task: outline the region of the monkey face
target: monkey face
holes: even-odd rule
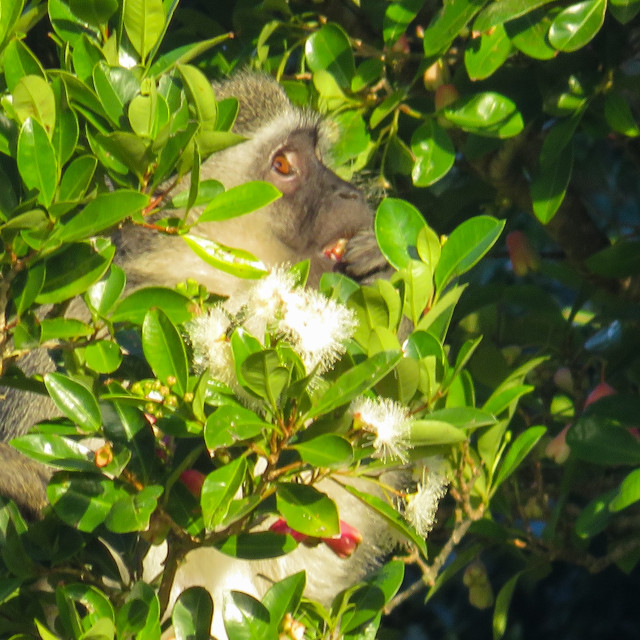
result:
[[[349,240],[360,231],[372,229],[372,214],[361,192],[352,185],[340,178],[323,163],[318,148],[318,132],[314,129],[297,129],[267,155],[267,165],[262,173],[262,179],[271,182],[283,193],[282,199],[270,207],[270,217],[275,236],[288,248],[299,253],[299,259],[309,259],[311,263],[310,284],[314,287],[323,272],[332,270],[340,260],[344,248]]]

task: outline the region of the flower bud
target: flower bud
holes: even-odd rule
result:
[[[322,540],[339,558],[347,558],[353,554],[363,539],[361,533],[354,527],[344,521],[340,520],[340,534],[330,538],[323,538]]]
[[[291,536],[298,542],[304,543],[310,541],[311,537],[305,534],[303,534],[289,527],[284,519],[280,518],[273,523],[269,528],[269,530],[275,533],[285,535],[287,534]]]
[[[586,409],[587,407],[603,397],[614,395],[617,393],[616,389],[611,386],[604,381],[601,382],[590,392],[585,401],[584,408]]]
[[[514,273],[519,276],[524,276],[530,271],[536,271],[539,267],[540,260],[538,255],[531,245],[527,236],[521,231],[513,231],[508,234],[506,238],[506,243],[510,259]]]
[[[424,72],[423,81],[424,86],[427,91],[436,91],[439,87],[448,82],[449,76],[448,68],[444,64],[442,60],[437,60]]]
[[[205,480],[205,474],[195,469],[187,469],[180,474],[180,480],[185,486],[196,498],[200,498],[203,484]]]
[[[567,367],[560,367],[555,371],[553,378],[554,382],[558,388],[565,392],[570,394],[573,392],[574,386],[571,370]]]
[[[552,459],[558,464],[563,464],[568,459],[570,452],[570,448],[566,442],[566,435],[571,425],[566,425],[561,432],[552,439],[547,445],[545,449],[545,454]]]
[[[458,99],[460,95],[456,87],[452,84],[443,84],[436,88],[434,102],[435,100],[435,107],[436,111],[440,111]]]
[[[102,468],[106,466],[113,461],[113,451],[110,443],[105,443],[104,445],[95,451],[95,464],[98,468]]]

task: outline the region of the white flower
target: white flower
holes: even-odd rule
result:
[[[387,458],[396,458],[403,462],[408,460],[407,451],[410,447],[409,436],[410,417],[407,407],[388,398],[378,398],[374,399],[363,397],[353,400],[351,411],[354,417],[354,422],[366,430],[376,435],[373,444],[377,455],[386,461]]]
[[[346,350],[346,342],[353,334],[356,324],[354,313],[345,306],[313,290],[295,289],[285,300],[282,317],[278,324],[278,330],[291,345],[301,358],[308,372],[317,367],[316,373],[321,374],[328,370]]]
[[[213,377],[227,384],[234,389],[238,387],[235,372],[235,366],[231,347],[227,336],[227,332],[230,326],[230,319],[226,311],[220,306],[215,306],[206,313],[192,321],[188,327],[194,351],[194,364],[201,370],[207,369]]]
[[[439,501],[446,493],[448,481],[444,475],[431,471],[426,471],[423,476],[423,480],[417,485],[416,492],[406,496],[404,506],[404,516],[408,522],[412,525],[421,536],[426,537],[433,527],[436,521],[435,515],[438,507]]]

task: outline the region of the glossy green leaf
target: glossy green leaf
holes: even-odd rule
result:
[[[202,488],[201,499],[202,511],[206,529],[211,530],[223,523],[228,513],[231,502],[244,481],[247,470],[247,464],[245,458],[238,458],[211,472],[207,475]]]
[[[98,27],[106,25],[109,19],[118,9],[118,4],[117,0],[69,0],[69,7],[76,16],[85,22],[93,26]]]
[[[126,124],[125,106],[140,92],[140,84],[133,72],[122,67],[111,66],[101,60],[93,70],[93,83],[97,94],[106,113],[115,125],[122,127]]]
[[[505,24],[506,32],[514,47],[529,57],[540,60],[549,60],[557,54],[556,50],[549,44],[547,36],[551,23],[551,18],[546,8],[539,8]],[[490,7],[500,3],[494,2]],[[522,3],[522,0],[517,0]]]
[[[509,608],[517,582],[523,572],[521,571],[512,576],[501,588],[496,598],[493,616],[493,640],[500,640],[504,635],[507,625],[507,617]]]
[[[162,0],[126,0],[123,17],[125,30],[134,48],[144,62],[149,54],[153,49],[164,32],[166,16]]]
[[[10,92],[13,93],[18,84],[27,76],[32,76],[37,77],[44,82],[45,74],[41,64],[27,46],[20,39],[14,39],[9,42],[4,51],[4,55],[3,63],[6,85]],[[0,22],[2,22],[4,17],[3,13],[0,13]],[[6,8],[6,2],[2,8]]]
[[[549,42],[557,49],[563,51],[575,51],[586,45],[598,32],[603,25],[608,0],[586,0],[572,5],[563,10],[554,18],[548,33]]]
[[[280,198],[282,194],[276,187],[269,183],[260,181],[253,181],[232,188],[221,193],[211,200],[198,219],[198,223],[231,219],[257,210]]]
[[[576,534],[583,539],[592,537],[598,534],[605,529],[613,515],[609,508],[610,501],[618,495],[618,489],[613,489],[601,495],[598,496],[589,502],[580,513],[576,520],[575,527]]]
[[[258,638],[266,640],[276,640],[278,634],[271,630],[271,622],[269,613],[265,606],[249,594],[236,591],[228,591],[223,601],[223,618],[225,627],[229,640],[257,640]]]
[[[487,31],[493,27],[515,19],[528,14],[536,9],[554,1],[555,0],[496,0],[487,5],[478,16],[473,25],[474,30],[479,31]]]
[[[640,241],[628,240],[621,239],[611,246],[605,248],[593,254],[586,260],[586,264],[590,271],[599,275],[612,278],[625,278],[637,275],[640,271]]]
[[[235,558],[240,558],[250,560],[254,560],[278,557],[291,552],[297,547],[297,543],[291,536],[267,531],[246,534],[232,535],[220,541],[215,545],[222,553]]]
[[[73,422],[83,429],[87,433],[95,432],[102,426],[102,420],[100,410],[96,397],[88,387],[77,381],[62,374],[53,372],[45,375],[44,382],[50,396],[58,409]]]
[[[36,120],[30,117],[24,123],[20,131],[17,148],[17,163],[22,179],[28,188],[38,190],[38,200],[47,207],[52,203],[58,180],[58,167],[54,148],[43,126]]]
[[[430,417],[425,419],[415,420],[410,423],[410,441],[413,446],[418,446],[448,444],[453,444],[467,440],[467,434],[462,430],[448,423]]]
[[[482,8],[483,3],[476,0],[450,0],[438,11],[425,31],[423,41],[425,56],[433,56],[445,51],[478,11]]]
[[[471,80],[485,79],[494,73],[507,59],[511,51],[511,43],[503,25],[500,24],[472,39],[465,51],[464,60],[468,75]]]
[[[640,0],[609,0],[608,8],[611,13],[621,24],[626,24],[634,18],[640,11]]]
[[[113,480],[104,476],[72,474],[64,473],[55,475],[47,487],[47,496],[55,511],[62,521],[82,531],[91,532],[105,521],[115,502],[125,495],[123,491],[117,488]]]
[[[501,94],[487,91],[460,98],[444,109],[444,115],[447,120],[466,131],[489,137],[507,138],[512,137],[521,132],[524,127],[522,116],[518,110],[516,105],[512,100]]]
[[[418,257],[416,245],[417,245],[419,232],[428,225],[418,210],[406,201],[392,198],[385,198],[378,207],[375,219],[375,228],[376,238],[383,254],[390,264],[397,268],[407,267],[411,260]]]
[[[0,0],[0,44],[3,44],[5,40],[10,34],[14,33],[14,27],[21,17],[24,7],[24,0]]]
[[[85,323],[72,318],[57,317],[59,318],[45,318],[40,322],[41,332],[40,338],[42,343],[55,339],[68,339],[83,336],[90,336],[93,332],[93,328]]]
[[[340,528],[337,509],[335,503],[323,493],[309,485],[281,482],[276,486],[277,509],[286,521],[288,526],[300,533],[316,537],[330,537],[339,534]]]
[[[97,161],[95,157],[88,155],[82,155],[77,157],[68,165],[63,174],[60,182],[58,198],[62,201],[75,201],[81,199],[85,194],[91,182],[97,166]]]
[[[44,283],[45,277],[45,268],[44,263],[40,262],[34,264],[32,267],[17,274],[16,278],[11,282],[11,287],[13,302],[15,306],[16,313],[19,317],[31,306],[40,292]]]
[[[85,360],[88,367],[97,372],[104,374],[114,372],[120,365],[122,361],[122,355],[119,345],[114,342],[102,340],[89,344],[85,349]]]
[[[269,612],[273,631],[279,629],[281,621],[287,613],[293,613],[297,608],[302,596],[306,580],[305,571],[300,571],[281,580],[272,585],[264,596],[262,602]]]
[[[126,594],[124,603],[116,612],[116,625],[119,637],[130,638],[156,640],[161,636],[160,619],[160,606],[157,593],[155,589],[143,581],[137,581]]]
[[[483,410],[488,412],[497,415],[508,409],[510,415],[517,402],[522,396],[532,392],[535,387],[524,384],[519,385],[510,385],[505,388],[501,387],[495,389],[488,400],[484,403]]]
[[[166,73],[179,64],[188,64],[198,57],[212,48],[228,39],[231,35],[226,33],[221,35],[194,43],[185,44],[158,56],[149,70],[149,76],[154,77],[158,77]]]
[[[384,15],[383,26],[383,36],[385,43],[389,46],[394,44],[405,32],[409,25],[414,19],[424,3],[424,0],[402,0],[388,4]]]
[[[305,46],[305,56],[310,69],[315,72],[326,71],[333,77],[341,88],[345,89],[350,87],[351,81],[355,74],[355,65],[351,46],[347,35],[340,25],[329,22],[313,33],[307,40]]]
[[[97,471],[95,464],[93,451],[75,440],[56,434],[37,434],[33,433],[21,436],[10,441],[13,447],[30,458],[37,461],[55,468],[78,472],[79,471],[93,473]]]
[[[66,224],[60,227],[53,237],[62,242],[71,242],[95,235],[115,225],[126,218],[141,211],[149,202],[149,196],[138,192],[126,190],[113,191],[99,195],[94,199],[90,200],[88,204]]]
[[[635,469],[626,476],[622,481],[615,496],[609,504],[610,510],[614,512],[620,511],[637,502],[640,498],[640,469]]]
[[[509,448],[500,466],[493,483],[494,489],[504,482],[516,469],[522,462],[546,432],[546,427],[542,426],[535,426],[527,429],[516,438]]]
[[[544,225],[552,219],[563,201],[571,176],[573,164],[573,144],[568,144],[558,156],[547,160],[540,167],[531,184],[531,194],[534,212],[537,217]]]
[[[505,222],[489,216],[476,216],[465,221],[454,230],[443,245],[440,258],[435,273],[436,290],[441,293],[447,284],[473,267],[489,250],[495,243],[503,230]]]
[[[114,533],[125,533],[148,530],[150,517],[156,509],[158,500],[163,492],[163,487],[150,485],[143,488],[135,494],[124,493],[114,504],[105,520],[105,526]]]
[[[414,185],[420,187],[429,186],[447,174],[455,162],[455,149],[445,129],[439,125],[435,119],[428,119],[412,133],[411,144],[411,150],[415,158],[411,174]]]
[[[185,590],[178,596],[171,615],[171,619],[176,640],[210,640],[211,624],[213,616],[213,601],[208,591],[202,587],[195,586]]]
[[[397,363],[401,357],[401,353],[384,351],[376,354],[341,375],[325,392],[320,398],[317,404],[312,410],[313,415],[319,416],[348,403],[356,397],[372,387],[388,373]]]
[[[155,307],[161,308],[170,320],[174,323],[184,323],[192,318],[192,303],[189,298],[171,289],[160,287],[148,287],[134,292],[121,301],[110,316],[111,322],[129,322],[140,325],[143,323],[146,313],[151,309]]]
[[[146,313],[142,327],[142,345],[145,356],[154,373],[161,381],[174,389],[179,395],[183,395],[187,390],[188,364],[185,346],[178,331],[170,319],[161,308],[152,308]]]
[[[347,465],[352,460],[353,452],[351,445],[348,440],[341,436],[334,434],[323,434],[317,437],[291,446],[300,454],[303,461],[316,468],[333,468]]]
[[[267,274],[268,270],[264,264],[249,252],[239,249],[228,247],[202,237],[189,234],[181,236],[194,253],[208,264],[220,270],[240,278],[251,279],[257,279]]]
[[[181,75],[191,101],[195,108],[202,126],[212,128],[216,125],[217,117],[217,105],[213,89],[210,82],[202,72],[197,68],[191,65],[178,64],[177,68]]]
[[[626,98],[620,93],[615,92],[606,94],[604,112],[608,125],[615,131],[629,137],[637,137],[640,133],[640,127],[632,112],[629,104]]]
[[[204,430],[204,437],[207,448],[211,451],[221,447],[229,447],[235,443],[254,438],[264,431],[266,433],[272,429],[271,425],[263,420],[254,412],[243,407],[230,405],[220,407],[207,418]]]

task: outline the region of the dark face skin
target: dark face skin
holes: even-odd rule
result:
[[[295,131],[288,136],[286,140],[272,151],[268,159],[268,164],[261,177],[275,185],[283,194],[272,220],[274,232],[282,243],[311,260],[311,281],[317,280],[323,272],[333,270],[337,260],[331,258],[332,249],[338,241],[348,240],[359,231],[372,228],[372,215],[362,194],[357,188],[340,178],[323,164],[317,150],[317,131],[305,129]],[[286,207],[292,215],[282,215],[282,207]]]

